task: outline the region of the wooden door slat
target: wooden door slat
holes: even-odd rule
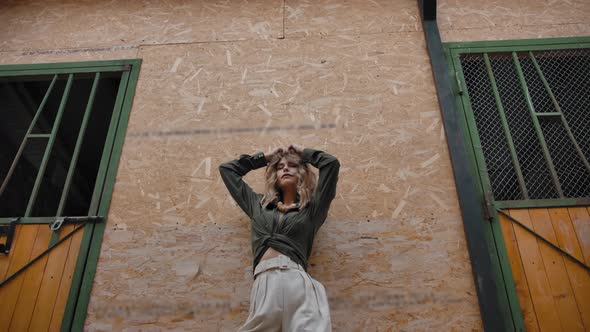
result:
[[[590,330],[590,274],[578,265],[569,259],[564,258],[567,274],[569,278],[583,323],[586,330]],[[577,237],[567,208],[554,208],[549,210],[554,229],[556,233],[559,246],[571,255],[583,261],[583,257]]]
[[[551,292],[549,283],[537,241],[535,237],[519,226],[515,226],[514,229],[527,280],[531,294],[532,301],[537,315],[541,331],[548,331],[553,332],[562,330],[556,306]],[[531,229],[532,223],[527,209],[515,209],[510,211],[510,215]]]
[[[49,331],[53,331],[57,332],[60,331],[61,326],[69,294],[73,276],[77,261],[84,230],[80,230],[78,233],[72,236],[69,250],[67,258],[55,302],[54,307],[49,326]]]
[[[13,244],[15,249],[10,255],[14,255],[10,261],[7,276],[11,275],[30,261],[39,225],[20,225],[21,230],[18,239]],[[8,331],[14,311],[21,289],[24,279],[24,273],[21,273],[15,278],[0,288],[0,298],[2,301],[3,312],[0,316],[0,331]]]
[[[525,274],[520,255],[517,241],[514,232],[512,221],[500,214],[499,217],[504,240],[509,258],[513,277],[526,328],[527,331],[539,331],[538,323]]]
[[[14,312],[10,326],[10,331],[23,331],[27,330],[35,304],[39,290],[41,279],[47,263],[47,256],[44,256],[26,269],[23,273],[24,279],[21,291],[15,307]],[[35,241],[31,259],[36,257],[48,248],[51,235],[51,231],[47,225],[39,225],[37,236]]]
[[[72,238],[70,237],[52,250],[48,258],[48,264],[42,279],[41,287],[36,305],[33,314],[29,330],[33,331],[44,330],[48,329],[61,280],[70,247]],[[75,227],[74,225],[65,225],[62,230],[62,235],[70,233]]]
[[[558,251],[542,241],[538,241],[539,248],[550,287],[550,290],[554,300],[563,330],[566,331],[584,331],[584,327],[579,313],[578,308],[567,273],[563,255]],[[529,213],[534,231],[555,245],[559,245],[557,239],[550,217],[548,210],[544,208],[537,208],[533,209],[529,209]]]
[[[587,265],[590,265],[590,217],[589,212],[590,208],[578,207],[573,207],[568,209],[569,214],[582,250],[582,255],[584,256],[584,260]]]

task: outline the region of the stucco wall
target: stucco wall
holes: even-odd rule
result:
[[[248,220],[230,198],[217,173],[217,164],[240,155],[291,143],[323,149],[339,157],[342,166],[338,192],[327,221],[318,234],[308,272],[327,287],[334,331],[478,330],[482,328],[448,152],[416,2],[407,0],[345,1],[249,1],[133,1],[128,3],[99,1],[4,1],[0,5],[0,64],[131,58],[144,59],[129,123],[86,323],[86,330],[176,330],[235,331],[247,316],[252,264]],[[570,6],[553,3],[560,11],[545,10],[529,1],[440,1],[439,23],[445,41],[587,35],[590,30],[588,6],[581,0]],[[258,192],[262,189],[261,171],[254,171],[245,178]],[[530,11],[548,19],[531,22]]]
[[[557,1],[545,0],[474,0],[470,1],[462,0],[440,0],[438,6],[438,23],[443,42],[460,41],[523,39],[587,36],[590,36],[590,3],[586,0]]]

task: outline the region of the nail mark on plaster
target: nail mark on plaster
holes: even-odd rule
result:
[[[209,179],[193,178],[192,177],[191,182],[202,183],[208,183],[213,181]]]
[[[408,186],[404,195],[404,198],[406,198],[410,196],[410,195],[414,193],[412,190],[412,186]]]
[[[447,210],[448,210],[448,205],[444,204],[444,202],[437,196],[434,193],[430,192],[429,195],[442,209]]]
[[[185,82],[191,82],[202,70],[202,68],[200,68],[189,78],[185,79],[184,83]]]
[[[440,158],[440,154],[436,153],[434,156],[427,160],[421,163],[421,168],[424,168],[430,165]]]
[[[244,84],[245,82],[246,77],[248,70],[249,69],[245,68],[242,74],[241,84]]]
[[[340,91],[343,92],[344,92],[344,91],[347,86],[348,82],[348,78],[346,74],[347,73],[343,73],[343,85]]]
[[[187,202],[182,202],[184,203],[181,203],[177,205],[167,209],[162,212],[165,214],[166,214],[173,211],[177,210],[177,209],[185,206],[186,204],[187,206]]]
[[[438,124],[440,120],[437,118],[435,118],[431,124],[430,124],[428,128],[427,126],[426,132],[430,132],[434,130]]]
[[[206,101],[206,98],[198,97],[200,98],[196,98],[196,101],[199,102],[196,113],[199,114],[203,111],[203,107]]]
[[[198,167],[191,173],[192,178],[193,177],[197,176],[196,175],[203,166],[204,166],[205,175],[206,177],[210,177],[211,175],[211,163],[212,159],[213,158],[209,157],[204,159],[199,163]]]
[[[344,197],[340,192],[339,194],[338,194],[341,200],[345,203],[345,207],[347,208],[348,212],[352,214],[353,212],[349,205],[347,203]]]
[[[272,117],[272,113],[263,105],[262,104],[258,104],[257,107],[263,111],[267,116]]]
[[[402,199],[392,214],[392,218],[397,218],[406,204],[407,203],[406,201]]]
[[[189,29],[176,33],[174,36],[178,37],[179,36],[192,32],[192,28],[189,28]]]
[[[226,50],[226,54],[227,62],[228,66],[232,66],[232,61],[231,54],[229,50]]]
[[[279,95],[276,91],[274,87],[275,86],[271,87],[270,91],[271,91],[273,95],[277,98],[279,98]]]
[[[176,59],[170,71],[171,72],[177,72],[177,70],[179,66],[183,60],[183,59],[179,57],[179,58]]]
[[[438,115],[438,111],[430,111],[426,112],[421,112],[420,115],[421,118],[427,118],[436,117]]]
[[[379,187],[377,189],[382,192],[385,193],[390,193],[394,191],[392,190],[384,184],[382,182]]]
[[[268,120],[265,125],[264,129],[260,132],[260,136],[264,135],[265,133],[266,135],[267,130],[270,126],[272,123],[272,119],[268,119]]]
[[[195,209],[199,209],[200,208],[208,202],[209,202],[210,198],[211,197],[208,197],[203,200],[200,200],[198,204],[194,206]]]
[[[148,192],[148,197],[152,198],[157,200],[156,205],[157,210],[160,210],[161,206],[160,199],[160,194],[159,192],[154,195],[155,194],[149,194]]]

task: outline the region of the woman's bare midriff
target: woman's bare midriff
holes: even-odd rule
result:
[[[261,259],[261,261],[272,258],[277,256],[281,253],[277,251],[271,247],[269,247],[266,251],[265,253]]]
[[[262,258],[261,257],[261,261],[268,259],[273,258],[281,254],[281,253],[277,251],[271,247],[269,247],[265,252]],[[283,213],[280,213],[280,217],[279,220],[282,219]]]

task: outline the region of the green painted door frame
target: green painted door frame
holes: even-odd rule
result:
[[[461,125],[466,136],[465,141],[468,148],[468,153],[474,175],[477,179],[479,195],[482,199],[485,205],[487,193],[491,191],[490,183],[478,133],[471,107],[471,100],[468,93],[460,64],[459,54],[446,47],[448,59],[452,72],[457,80],[457,88],[456,101],[457,109],[462,119]],[[482,216],[481,223],[488,224],[488,235],[491,241],[488,243],[491,256],[495,257],[493,272],[498,286],[499,297],[505,300],[501,302],[505,312],[510,312],[511,324],[516,331],[524,331],[524,320],[521,313],[515,286],[500,226],[498,214],[493,210],[491,222]]]
[[[499,276],[499,264],[495,250],[495,244],[492,233],[487,222],[483,222],[484,210],[481,184],[478,180],[477,172],[474,168],[473,155],[469,153],[469,135],[464,124],[464,118],[457,111],[457,90],[453,83],[455,78],[450,75],[451,71],[445,53],[438,28],[436,17],[437,0],[418,0],[427,50],[430,57],[431,66],[448,146],[457,192],[473,276],[483,326],[486,331],[514,331],[514,326],[502,280]]]
[[[492,189],[471,103],[460,60],[461,54],[472,53],[514,52],[565,49],[590,48],[590,37],[537,39],[497,41],[449,43],[444,44],[445,55],[449,65],[449,79],[454,83],[456,110],[462,118],[461,126],[465,135],[464,139],[467,146],[471,168],[479,183],[479,193],[488,207],[489,221],[482,217],[482,223],[488,223],[494,246],[489,251],[498,258],[494,271],[499,285],[503,285],[503,289],[507,301],[503,305],[510,311],[515,331],[525,331],[524,322],[508,257],[497,210],[505,208],[556,207],[583,205],[590,204],[590,199],[586,198],[574,199],[570,198],[552,199],[531,199],[512,201],[494,201],[491,194]]]
[[[120,157],[131,108],[141,65],[141,59],[122,60],[36,64],[0,65],[0,76],[14,76],[69,74],[86,73],[121,72],[122,74],[107,134],[88,215],[104,217],[101,223],[87,223],[84,227],[84,232],[72,281],[61,327],[61,331],[83,331],[84,324],[104,232]],[[38,217],[29,217],[20,219],[21,224],[50,223],[56,218]],[[0,223],[8,223],[10,218],[1,218]]]

